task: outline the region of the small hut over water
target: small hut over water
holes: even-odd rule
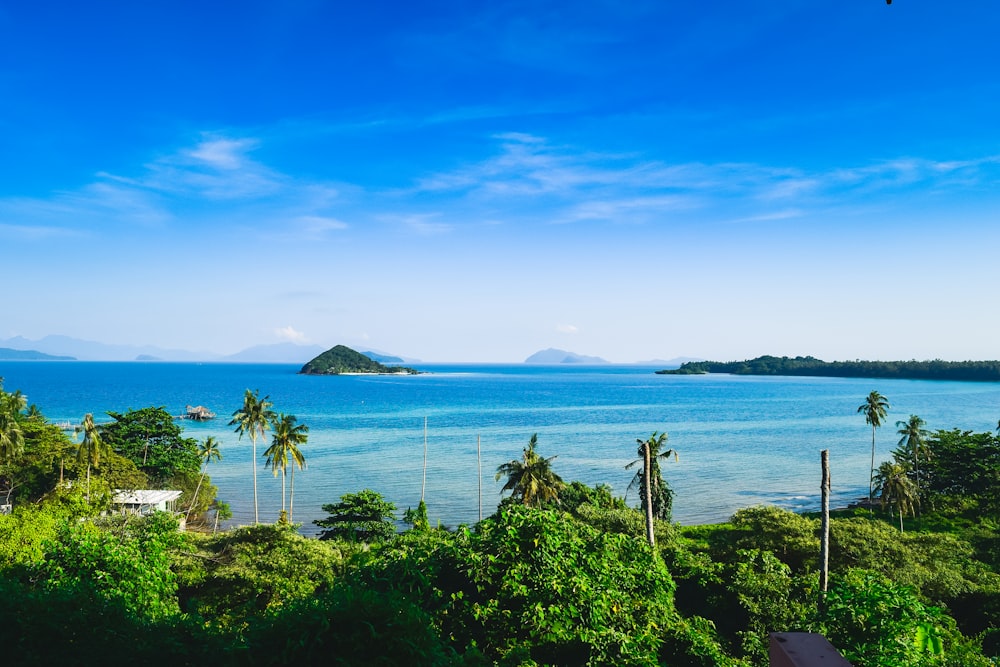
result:
[[[216,414],[205,407],[200,405],[196,406],[186,405],[186,411],[185,418],[197,421],[202,421],[214,419]]]

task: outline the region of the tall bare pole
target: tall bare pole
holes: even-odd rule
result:
[[[424,441],[423,466],[421,497],[420,499],[422,503],[424,500],[426,481],[427,448],[427,418],[425,415],[424,424]]]
[[[821,506],[822,510],[821,527],[820,584],[820,605],[822,609],[828,585],[829,565],[829,513],[830,471],[828,450],[821,450],[822,475],[821,488]]]
[[[478,491],[479,513],[479,521],[481,522],[483,518],[482,497],[482,484],[481,461],[481,436],[477,433],[477,450],[478,472]]]

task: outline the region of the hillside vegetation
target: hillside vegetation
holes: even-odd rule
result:
[[[325,529],[318,540],[298,534],[290,502],[266,511],[278,522],[216,532],[217,523],[195,518],[223,510],[205,473],[216,449],[184,439],[161,407],[108,414],[113,421],[96,425],[88,413],[76,443],[19,392],[5,392],[0,384],[0,496],[14,507],[0,518],[0,640],[11,665],[204,665],[214,667],[277,665],[591,665],[767,667],[768,632],[803,631],[822,633],[856,667],[991,667],[1000,653],[1000,435],[956,430],[925,431],[918,416],[898,423],[901,445],[876,472],[877,506],[839,512],[830,521],[829,590],[819,590],[820,519],[770,507],[743,508],[723,524],[684,527],[669,520],[672,495],[664,475],[675,453],[664,432],[625,446],[639,446],[636,477],[643,513],[612,494],[610,487],[563,481],[535,434],[518,457],[496,468],[506,496],[495,513],[472,526],[431,528],[424,502],[402,513],[370,488],[322,506],[331,516],[313,523]],[[262,454],[275,474],[302,463],[308,429],[248,389],[231,425],[248,436],[269,431],[271,447]],[[113,515],[111,491],[117,488],[144,488],[147,484],[185,489],[177,514]],[[202,533],[179,531],[181,518],[201,527]]]
[[[657,374],[683,375],[717,373],[744,375],[812,376],[821,377],[912,379],[967,381],[1000,381],[1000,361],[970,361],[952,362],[939,360],[921,361],[843,361],[827,362],[810,356],[788,357],[763,356],[748,360],[726,362],[708,361],[686,362],[677,369],[658,370]]]
[[[380,363],[344,345],[338,345],[319,355],[304,365],[300,371],[301,374],[322,375],[354,374],[358,373],[381,374],[415,374],[419,372],[411,368],[400,366],[388,366]]]

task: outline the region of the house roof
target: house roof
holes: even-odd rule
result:
[[[155,505],[164,502],[175,500],[181,496],[182,492],[178,490],[133,490],[129,491],[117,490],[111,502],[116,504],[139,505]]]

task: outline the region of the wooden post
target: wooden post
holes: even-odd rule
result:
[[[424,424],[424,441],[423,464],[421,495],[420,499],[422,503],[424,500],[426,481],[427,446],[427,418],[425,415]]]
[[[822,470],[821,493],[822,512],[821,525],[820,583],[820,609],[822,610],[828,586],[829,564],[829,511],[830,473],[828,450],[821,450],[821,457]]]
[[[483,518],[482,507],[482,485],[481,462],[481,436],[477,434],[477,451],[478,473],[478,490],[479,512],[479,521],[481,522]]]

